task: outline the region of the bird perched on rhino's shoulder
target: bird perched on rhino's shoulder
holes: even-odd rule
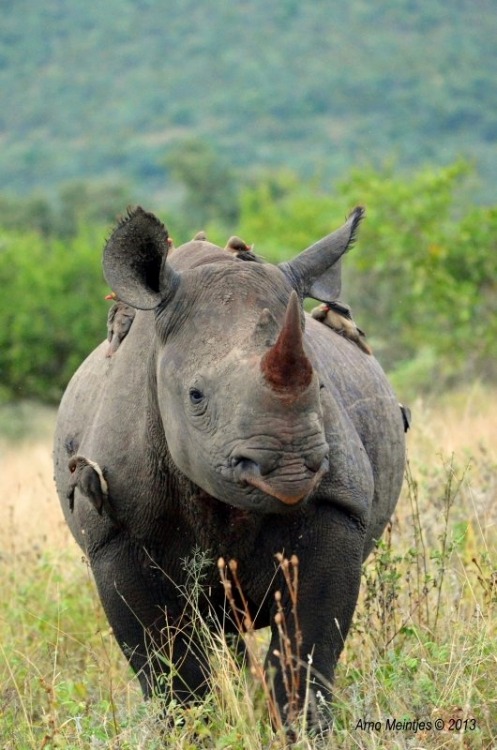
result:
[[[247,261],[262,262],[252,251],[252,246],[248,245],[240,238],[236,236],[231,236],[228,241],[224,249],[239,259]]]
[[[342,302],[335,301],[320,304],[311,311],[311,316],[355,343],[364,352],[370,356],[372,353],[372,349],[366,341],[365,333],[357,326],[352,317],[350,307]]]
[[[194,236],[192,241],[207,241],[207,236],[205,232],[206,231],[200,230]]]
[[[101,516],[104,509],[112,520],[114,515],[109,500],[108,484],[105,478],[103,469],[95,462],[80,455],[75,455],[70,458],[68,465],[70,476],[67,498],[69,502],[69,508],[72,513],[74,509],[74,495],[77,487],[83,495],[88,498]]]
[[[119,299],[116,294],[113,292],[105,296],[105,300],[114,300],[114,304],[109,310],[107,320],[107,338],[110,343],[105,357],[111,357],[115,354],[123,340],[129,332],[135,316],[136,310]]]

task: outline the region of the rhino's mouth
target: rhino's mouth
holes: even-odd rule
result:
[[[264,476],[262,475],[259,467],[252,461],[244,459],[238,462],[234,469],[234,479],[243,486],[251,486],[257,488],[265,494],[278,500],[286,506],[295,506],[299,504],[315,490],[329,469],[329,461],[325,456],[316,470],[305,470],[300,466],[289,470],[284,474],[280,472]]]

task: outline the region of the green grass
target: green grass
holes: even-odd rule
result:
[[[485,420],[472,395],[471,419],[468,415],[468,399],[432,409],[418,405],[409,450],[409,471],[398,510],[380,545],[365,566],[359,607],[336,674],[333,735],[329,747],[351,748],[462,748],[473,750],[497,748],[497,503],[497,464],[492,443],[485,438],[495,411],[484,397]],[[3,750],[99,748],[126,750],[164,747],[251,750],[285,748],[285,738],[270,731],[267,701],[258,677],[266,636],[254,635],[251,642],[252,670],[240,670],[224,643],[199,622],[202,637],[208,641],[216,677],[212,693],[201,706],[185,709],[173,706],[171,724],[165,731],[157,702],[143,703],[138,685],[115,642],[102,611],[88,567],[75,546],[22,539],[22,529],[6,525],[0,538],[0,746]],[[459,445],[454,455],[447,453],[435,428],[443,422]],[[304,735],[296,742],[296,748],[317,748],[317,743]],[[398,730],[387,728],[387,720],[401,722]],[[434,729],[435,721],[443,722],[444,730]]]

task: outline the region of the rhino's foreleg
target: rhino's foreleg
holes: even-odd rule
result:
[[[90,557],[90,561],[102,604],[117,641],[138,676],[144,697],[149,697],[154,693],[161,693],[167,701],[172,696],[185,703],[196,697],[201,697],[207,688],[208,670],[201,649],[195,646],[184,603],[173,585],[145,551],[138,545],[120,535]]]
[[[360,585],[364,530],[359,522],[328,505],[318,509],[312,524],[303,532],[301,544],[294,550],[298,557],[297,612],[295,616],[291,597],[283,581],[281,587],[284,627],[290,640],[291,660],[284,652],[281,627],[281,607],[275,602],[271,617],[272,636],[267,658],[267,666],[282,720],[286,725],[291,725],[305,706],[307,710],[307,727],[316,731],[324,731],[331,723],[331,687],[335,668],[346,638],[356,604]]]

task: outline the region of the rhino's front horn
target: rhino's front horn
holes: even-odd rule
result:
[[[285,320],[276,342],[265,354],[261,360],[261,370],[266,381],[272,389],[282,394],[293,394],[301,392],[308,388],[311,382],[313,373],[312,366],[304,351],[300,311],[300,306],[297,293],[293,291],[286,311]]]

